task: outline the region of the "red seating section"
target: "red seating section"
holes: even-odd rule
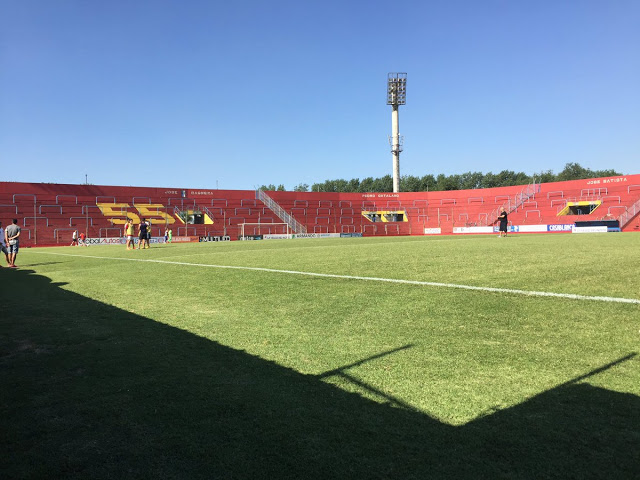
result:
[[[509,222],[514,225],[555,224],[573,224],[576,220],[615,219],[640,199],[640,175],[627,176],[548,183],[534,186],[519,186],[472,190],[406,193],[329,194],[325,193],[267,192],[282,207],[307,227],[310,233],[359,231],[366,235],[422,235],[425,228],[440,228],[443,233],[452,233],[455,227],[492,225],[501,206],[505,206],[509,212]],[[372,223],[361,215],[362,210],[385,211],[404,211],[410,222],[396,223]],[[558,215],[568,201],[581,201],[598,200],[603,203],[590,215]],[[640,229],[637,216],[624,230],[628,231]],[[530,196],[524,195],[529,190]]]
[[[309,233],[361,233],[366,236],[379,235],[423,235],[426,228],[440,228],[443,233],[452,233],[455,227],[491,225],[501,205],[507,207],[512,225],[571,224],[578,220],[615,219],[640,201],[640,174],[616,177],[559,182],[530,186],[507,187],[473,190],[436,192],[370,193],[266,192],[269,196],[306,228]],[[137,219],[144,217],[152,219],[154,236],[161,236],[168,225],[175,236],[210,236],[227,235],[234,239],[240,234],[240,223],[262,223],[261,227],[247,226],[244,234],[284,233],[285,228],[280,225],[264,225],[284,222],[257,197],[254,190],[204,190],[190,189],[0,182],[0,219],[5,227],[16,217],[22,229],[22,245],[69,245],[73,230],[85,231],[89,237],[118,237],[123,235],[123,225],[127,215]],[[601,201],[600,206],[589,215],[558,215],[568,201]],[[362,215],[363,211],[400,211],[407,222],[373,222]],[[213,223],[186,226],[178,216],[178,212],[203,212]],[[628,231],[640,231],[640,219],[636,216],[622,229]]]

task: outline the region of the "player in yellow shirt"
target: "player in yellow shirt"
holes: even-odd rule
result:
[[[135,238],[134,240],[135,231],[132,218],[128,218],[125,227],[126,244],[127,250],[131,250],[131,249],[135,250]]]

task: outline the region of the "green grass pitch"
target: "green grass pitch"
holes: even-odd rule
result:
[[[264,479],[640,478],[640,234],[619,234],[479,236],[364,238],[156,245],[146,250],[127,251],[121,246],[21,249],[16,269],[0,268],[3,294],[0,330],[0,478]],[[581,297],[544,296],[530,292],[576,295]]]

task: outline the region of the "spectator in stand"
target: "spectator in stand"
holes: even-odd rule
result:
[[[72,234],[72,242],[70,246],[78,246],[78,232],[79,231],[75,230],[74,231]]]
[[[131,250],[131,249],[135,250],[134,229],[133,220],[130,218],[128,218],[125,227],[126,244],[127,250]]]
[[[9,267],[14,268],[18,268],[15,264],[15,260],[17,256],[19,249],[19,239],[21,232],[17,219],[13,219],[12,224],[8,226],[5,230],[5,241],[8,245],[9,257]]]
[[[0,248],[1,252],[5,254],[5,257],[8,265],[10,265],[9,254],[8,247],[5,241],[5,233],[3,228],[2,227],[2,223],[0,220]]]

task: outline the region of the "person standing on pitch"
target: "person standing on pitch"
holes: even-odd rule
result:
[[[143,217],[139,225],[139,245],[138,249],[149,248],[146,246],[147,238],[147,231],[148,225],[145,219]]]
[[[146,244],[146,248],[150,248],[151,239],[152,233],[152,229],[151,220],[147,220],[147,235],[146,240],[147,240]]]
[[[169,229],[168,232],[168,243],[172,243],[172,229]]]
[[[78,231],[76,230],[75,229],[72,235],[72,242],[70,246],[78,246]]]
[[[500,214],[498,217],[499,223],[500,221],[499,230],[499,236],[506,237],[507,235],[508,224],[508,220],[507,213],[504,207],[502,207],[501,210]]]
[[[0,220],[0,248],[1,252],[5,254],[5,257],[8,265],[10,265],[9,254],[8,247],[5,241],[5,233],[3,228],[2,227],[2,223]]]
[[[135,249],[134,231],[133,220],[130,218],[128,218],[125,227],[126,244],[127,250]]]
[[[15,260],[19,249],[19,239],[21,231],[20,227],[18,225],[18,220],[13,218],[12,224],[7,227],[5,231],[5,241],[8,245],[9,257],[9,267],[14,268],[18,268],[15,264]]]

